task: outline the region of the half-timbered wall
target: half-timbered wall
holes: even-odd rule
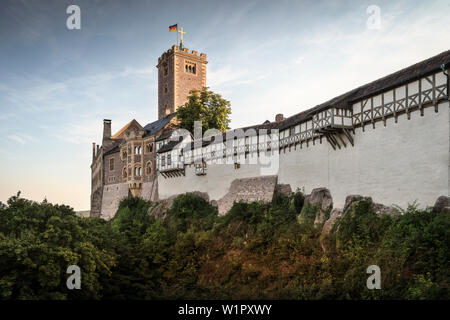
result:
[[[279,157],[278,183],[289,184],[293,190],[298,188],[307,194],[316,187],[326,187],[330,189],[336,207],[342,207],[348,194],[359,194],[372,197],[374,201],[388,205],[394,204],[404,207],[416,200],[423,206],[432,205],[439,195],[449,195],[450,178],[449,173],[450,160],[449,156],[450,144],[450,117],[446,78],[442,72],[434,74],[373,96],[354,102],[351,109],[331,108],[323,111],[306,120],[280,132],[279,139],[280,152]],[[261,176],[260,165],[240,165],[238,169],[230,163],[242,161],[231,156],[226,165],[220,164],[207,164],[206,175],[197,175],[192,159],[200,150],[193,150],[194,155],[187,151],[181,160],[186,164],[184,175],[165,179],[158,174],[159,194],[162,199],[173,195],[191,191],[207,192],[211,198],[217,200],[225,195],[234,179]],[[351,128],[351,142],[336,148],[326,141],[320,129],[332,124],[336,127]],[[236,140],[232,147],[234,151],[244,150],[244,157],[257,157],[257,150],[252,150],[251,142],[258,137],[250,137]],[[207,158],[223,158],[223,147],[219,144],[212,144],[202,149]],[[261,149],[269,145],[260,136],[257,144]]]

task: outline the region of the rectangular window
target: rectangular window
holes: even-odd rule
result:
[[[295,127],[291,127],[290,130],[290,136],[293,136],[295,133]]]
[[[167,157],[167,165],[170,166],[171,164],[171,154],[168,154]]]
[[[111,172],[112,171],[114,170],[114,158],[111,158],[109,162],[109,166]]]
[[[162,156],[161,159],[161,166],[165,166],[165,156]]]

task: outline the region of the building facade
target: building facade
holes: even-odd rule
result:
[[[173,46],[158,59],[158,120],[143,126],[134,119],[113,135],[111,129],[112,121],[108,119],[103,120],[103,136],[101,145],[93,143],[91,171],[91,217],[112,218],[116,213],[120,200],[128,196],[141,197],[148,200],[158,200],[158,191],[156,165],[156,139],[160,137],[167,137],[176,122],[175,112],[177,108],[185,103],[191,90],[201,90],[206,84],[206,55],[177,46]]]
[[[308,194],[315,188],[325,187],[329,189],[333,197],[335,207],[342,208],[347,195],[356,194],[372,197],[376,202],[388,205],[397,205],[404,208],[416,201],[422,206],[432,205],[440,195],[449,196],[450,174],[450,139],[449,86],[448,71],[450,63],[450,50],[353,90],[315,107],[287,118],[280,116],[274,122],[230,131],[230,140],[224,135],[215,139],[208,138],[200,143],[168,144],[158,151],[157,160],[159,197],[163,199],[190,191],[206,192],[210,199],[216,201],[221,214],[225,214],[234,200],[265,200],[274,192],[273,177],[277,179],[276,184],[289,186],[294,192],[297,188]],[[259,188],[253,181],[258,178]]]
[[[375,202],[403,207],[416,201],[422,206],[432,205],[440,195],[450,195],[450,121],[449,82],[450,50],[343,94],[317,106],[286,118],[277,114],[275,121],[232,130],[215,136],[194,140],[191,135],[173,136],[176,108],[185,103],[191,89],[199,90],[206,86],[206,55],[173,46],[158,59],[158,120],[143,127],[135,119],[115,134],[111,136],[111,120],[105,120],[102,146],[93,145],[91,215],[109,219],[113,217],[122,198],[131,195],[151,200],[161,200],[188,192],[203,192],[218,205],[220,214],[225,214],[235,201],[269,201],[278,185],[309,194],[314,188],[327,187],[332,194],[335,207],[343,207],[347,195],[356,194],[372,197]]]

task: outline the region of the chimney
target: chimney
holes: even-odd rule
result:
[[[103,122],[103,140],[112,138],[111,137],[111,120],[107,119],[104,119]]]
[[[284,120],[285,120],[284,115],[282,114],[277,114],[275,118],[275,122],[279,123],[280,122]]]

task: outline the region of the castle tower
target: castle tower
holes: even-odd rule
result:
[[[200,90],[206,86],[206,66],[207,62],[205,53],[198,54],[198,52],[193,50],[191,51],[185,48],[181,49],[176,44],[158,59],[158,118],[160,119],[171,113],[175,112],[178,107],[186,103],[191,90]]]

